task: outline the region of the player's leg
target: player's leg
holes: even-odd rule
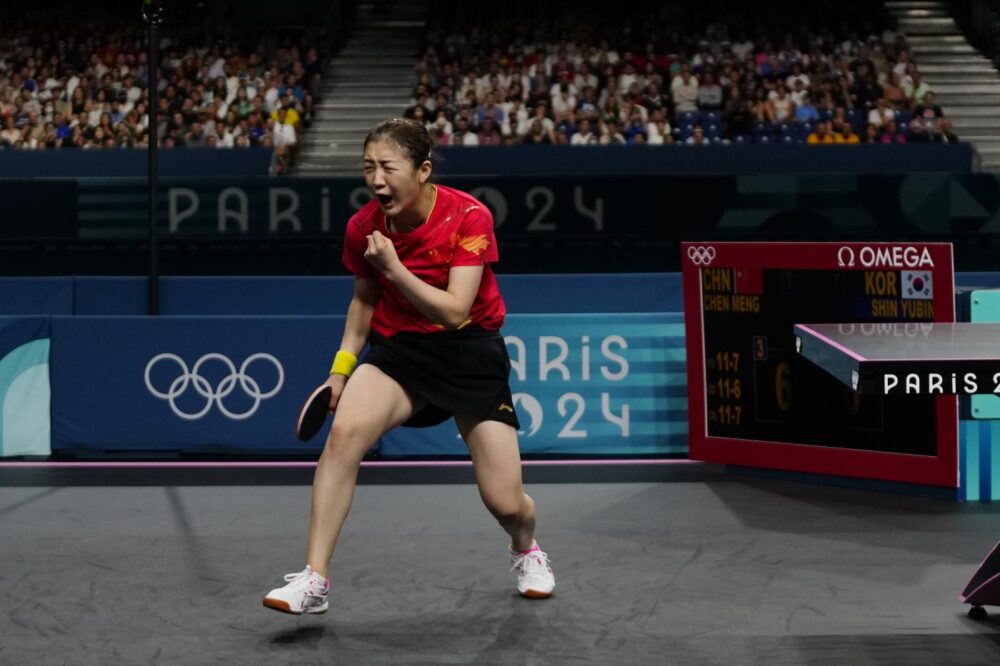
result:
[[[476,481],[484,504],[512,539],[509,548],[513,567],[517,572],[519,593],[527,597],[546,598],[551,595],[555,585],[554,576],[546,554],[538,546],[534,539],[535,523],[535,503],[523,488],[520,457],[516,430],[508,424],[490,420],[477,421],[457,416],[456,423],[472,457]]]
[[[403,423],[423,406],[423,401],[413,397],[394,380],[373,365],[361,364],[346,384],[337,406],[333,424],[314,476],[306,568],[301,572],[285,576],[286,586],[269,591],[263,602],[265,607],[292,614],[321,613],[327,611],[329,583],[326,577],[330,559],[352,503],[359,465],[365,453],[382,434]]]
[[[381,435],[405,422],[423,406],[423,401],[407,392],[400,384],[373,365],[361,364],[347,383],[338,403],[332,426],[314,476],[309,532],[306,562],[317,572],[325,577],[340,532],[351,506],[360,463],[367,451]]]
[[[508,424],[490,420],[478,421],[455,415],[455,422],[469,450],[473,461],[475,476],[481,497],[486,507],[511,537],[511,547],[517,551],[525,550],[531,547],[535,525],[535,508],[533,500],[525,493],[522,485],[521,464],[516,430]]]

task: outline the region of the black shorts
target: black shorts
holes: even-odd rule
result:
[[[508,381],[511,364],[502,334],[471,326],[466,328],[435,333],[400,333],[388,338],[372,330],[369,340],[369,350],[360,362],[374,365],[414,395],[424,399],[427,404],[402,425],[409,427],[428,427],[438,425],[454,415],[466,416],[479,420],[496,420],[520,429]]]

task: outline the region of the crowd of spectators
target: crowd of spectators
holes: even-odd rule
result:
[[[415,68],[415,88],[406,116],[423,120],[437,143],[447,145],[594,144],[831,143],[895,143],[957,140],[950,123],[921,74],[903,33],[896,30],[883,6],[858,0],[845,0],[825,6],[814,3],[770,2],[765,16],[758,5],[710,0],[667,4],[635,0],[621,13],[603,4],[583,2],[516,7],[507,5],[487,22],[475,6],[456,2],[434,3],[424,51]]]
[[[110,19],[39,20],[38,15],[11,13],[0,25],[0,149],[49,150],[147,147],[151,136],[149,125],[149,64],[144,27],[138,20]],[[157,136],[162,149],[214,147],[237,149],[258,146],[275,148],[275,173],[285,173],[301,134],[312,119],[322,62],[319,49],[287,37],[279,40],[267,35],[260,41],[227,40],[202,30],[188,30],[166,24],[161,29]]]

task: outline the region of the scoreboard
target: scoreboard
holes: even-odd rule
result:
[[[702,243],[682,245],[689,408],[690,458],[730,464],[955,487],[957,483],[957,399],[953,396],[899,396],[859,394],[797,353],[794,324],[842,324],[865,336],[884,336],[894,345],[904,346],[931,322],[955,322],[955,305],[951,244],[863,243]]]

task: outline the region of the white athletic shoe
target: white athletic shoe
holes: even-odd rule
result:
[[[283,587],[272,590],[263,600],[263,605],[274,610],[299,615],[305,613],[325,613],[329,605],[327,599],[329,588],[329,581],[314,571],[308,564],[302,572],[286,574],[283,579],[288,583]]]
[[[521,596],[532,598],[543,599],[551,596],[555,586],[554,574],[550,565],[548,555],[540,550],[537,543],[528,551],[517,553],[508,548],[512,561],[511,571],[517,571],[517,588]]]

